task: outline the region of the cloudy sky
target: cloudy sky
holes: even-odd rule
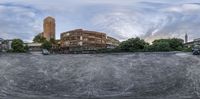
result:
[[[184,38],[185,33],[188,33],[189,37],[189,40],[200,37],[200,0],[0,0],[0,38],[9,39],[16,38],[20,38],[26,41],[31,41],[34,36],[39,33],[43,31],[42,29],[43,19],[48,16],[55,17],[57,26],[56,29],[56,36],[58,40],[60,37],[60,33],[78,28],[103,32],[120,40],[125,40],[132,37],[139,37],[143,38],[148,41],[151,41],[158,38],[164,38],[175,37]]]

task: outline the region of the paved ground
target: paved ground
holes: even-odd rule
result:
[[[96,54],[88,55],[90,54],[70,55],[53,55],[45,56],[38,54],[0,54],[0,98],[3,99],[77,99],[73,97],[82,97],[82,99],[92,98],[109,99],[144,99],[182,99],[180,98],[190,99],[200,96],[200,57],[191,55],[191,53],[169,52],[171,53],[139,53],[107,54]]]

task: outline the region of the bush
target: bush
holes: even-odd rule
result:
[[[175,38],[171,39],[169,39],[169,43],[171,48],[173,49],[171,50],[180,51],[183,49],[184,45],[183,44],[184,40]]]
[[[122,42],[120,44],[117,48],[113,49],[101,49],[96,52],[100,53],[104,53],[119,52],[153,52],[162,51],[160,52],[169,51],[181,51],[185,50],[190,51],[190,49],[188,49],[184,48],[183,44],[183,40],[181,39],[176,38],[168,39],[160,39],[153,41],[151,45],[150,45],[142,39],[141,39],[137,37],[138,38],[132,38]]]
[[[22,40],[20,39],[14,39],[11,44],[13,50],[11,51],[16,52],[25,52],[25,49],[23,44],[24,44]]]
[[[192,52],[192,47],[184,47],[182,50],[182,51],[187,52]]]
[[[154,43],[151,47],[151,50],[154,51],[171,51],[170,44],[167,42],[156,42],[158,43]]]
[[[129,39],[121,43],[120,42],[119,48],[121,52],[136,52],[140,51],[141,52],[145,51],[147,52],[162,51],[182,51],[184,48],[183,44],[183,40],[181,39],[176,38],[168,39],[159,39],[152,42],[152,45],[150,45],[143,40],[139,38],[132,38],[130,39]]]
[[[122,42],[121,44],[120,42],[119,48],[121,51],[130,52],[144,51],[145,47],[149,45],[148,43],[141,39],[137,37],[138,38],[132,38]]]
[[[38,43],[44,43],[46,41],[46,37],[45,39],[42,35],[41,37],[42,34],[41,33],[37,35],[36,35],[33,40],[33,42]]]
[[[42,48],[45,49],[49,50],[53,47],[52,46],[51,42],[47,41],[46,41],[42,44]]]
[[[156,51],[181,51],[183,48],[183,40],[181,39],[174,38],[172,39],[161,39],[153,41],[153,42],[152,46],[156,48],[154,48],[155,50]],[[165,48],[160,48],[160,47],[164,47]]]

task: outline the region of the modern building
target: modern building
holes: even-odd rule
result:
[[[43,26],[43,34],[42,32],[43,37],[45,37],[49,42],[50,40],[51,39],[55,39],[55,33],[56,29],[55,26],[56,28],[56,23],[54,18],[52,17],[48,17],[44,19]]]
[[[74,30],[62,33],[61,36],[61,48],[65,48],[66,49],[70,52],[77,52],[81,51],[79,52],[86,51],[95,51],[99,49],[103,49],[108,47],[106,46],[109,45],[110,49],[112,45],[112,48],[116,46],[118,46],[118,44],[119,40],[118,42],[116,39],[109,37],[104,33],[94,31],[90,31],[81,29],[78,29]]]

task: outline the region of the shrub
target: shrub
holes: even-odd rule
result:
[[[150,44],[148,44],[148,43],[141,39],[137,37],[138,38],[132,38],[122,42],[123,43],[120,43],[119,47],[121,51],[130,52],[144,51],[145,47]]]
[[[51,42],[47,41],[46,41],[42,44],[42,48],[45,49],[49,50],[53,47],[52,46]]]
[[[23,44],[24,44],[22,40],[20,39],[14,39],[11,44],[13,51],[14,52],[25,52],[25,49]]]

